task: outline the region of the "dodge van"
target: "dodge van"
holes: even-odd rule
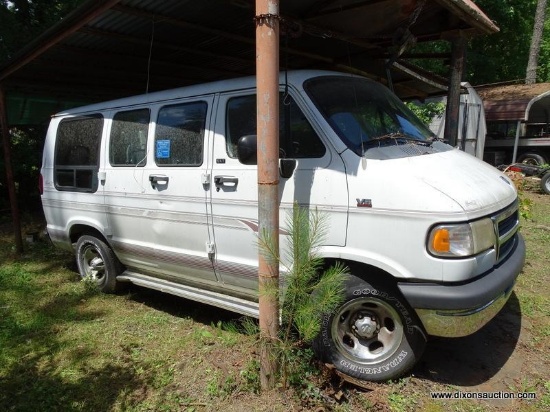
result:
[[[471,334],[488,322],[505,305],[524,263],[525,247],[519,229],[517,193],[510,179],[493,167],[438,140],[385,86],[361,77],[325,71],[296,71],[280,78],[280,139],[281,175],[278,192],[282,222],[295,202],[328,215],[328,233],[319,251],[327,263],[343,262],[350,270],[343,305],[321,319],[322,329],[313,346],[318,356],[345,374],[360,379],[380,381],[406,374],[421,356],[428,336],[456,337]],[[43,205],[49,236],[57,246],[74,251],[80,275],[94,278],[103,292],[114,292],[125,281],[251,316],[258,316],[257,235],[256,101],[254,77],[157,92],[69,110],[53,116],[46,137],[41,173]]]

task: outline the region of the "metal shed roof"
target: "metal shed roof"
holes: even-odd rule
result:
[[[531,123],[546,123],[550,122],[550,83],[539,83],[530,85],[521,84],[511,85],[488,86],[477,89],[478,94],[482,97],[487,121],[523,121]]]
[[[18,96],[21,105],[29,107],[26,100],[32,96],[53,99],[61,110],[67,99],[91,102],[203,82],[255,74],[254,0],[89,0],[0,67],[0,80],[9,97]],[[317,68],[364,74],[377,80],[386,81],[386,61],[394,62],[391,71],[396,93],[403,98],[422,98],[447,90],[447,80],[425,72],[409,64],[400,52],[412,43],[450,38],[458,33],[485,34],[496,32],[498,28],[469,0],[282,0],[281,5],[281,69]],[[10,110],[10,124],[24,119],[25,107]]]

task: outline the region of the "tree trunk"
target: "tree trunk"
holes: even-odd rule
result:
[[[541,39],[543,34],[546,10],[547,0],[537,0],[537,5],[534,23],[533,33],[531,43],[525,81],[526,84],[532,84],[536,83],[538,61]]]

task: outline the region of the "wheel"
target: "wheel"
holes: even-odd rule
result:
[[[542,190],[547,194],[550,194],[550,171],[549,171],[543,175],[540,185]]]
[[[426,342],[424,331],[416,315],[396,290],[390,287],[376,287],[355,276],[351,276],[346,285],[345,301],[335,312],[323,315],[320,334],[313,343],[314,350],[320,359],[333,364],[336,369],[347,375],[361,380],[380,381],[397,378],[410,370],[422,355]]]
[[[545,158],[543,156],[536,153],[526,153],[519,156],[517,161],[520,163],[539,166],[543,165],[547,163]]]
[[[83,278],[90,277],[95,280],[100,290],[106,293],[113,293],[117,290],[119,285],[115,277],[120,274],[122,270],[122,266],[112,250],[105,242],[93,236],[85,235],[78,238],[76,249],[76,256],[78,269],[80,274]]]

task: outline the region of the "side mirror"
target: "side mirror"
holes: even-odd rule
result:
[[[240,162],[246,165],[257,165],[257,135],[246,135],[241,137],[238,141],[237,146],[237,157]]]
[[[237,147],[237,158],[242,164],[249,165],[257,165],[257,135],[245,135],[238,140]],[[295,159],[280,158],[279,161],[279,172],[281,177],[286,178],[290,178],[293,174],[297,164]],[[279,155],[284,157],[284,152]]]
[[[296,167],[297,163],[296,159],[280,159],[279,162],[279,168],[280,176],[287,179],[291,177]]]

